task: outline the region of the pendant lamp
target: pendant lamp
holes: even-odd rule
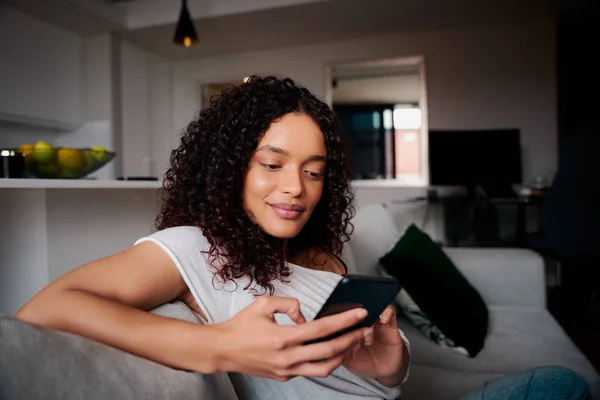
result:
[[[188,47],[200,41],[199,40],[188,10],[187,5],[187,0],[182,0],[182,6],[173,41],[174,43]]]

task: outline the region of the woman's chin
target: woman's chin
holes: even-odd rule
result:
[[[260,226],[267,234],[280,239],[290,239],[298,235],[304,226],[306,224],[295,222],[294,223],[288,222],[278,223],[266,224]]]

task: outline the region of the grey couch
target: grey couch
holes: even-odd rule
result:
[[[412,363],[409,381],[403,385],[403,399],[456,399],[493,379],[538,366],[557,365],[572,368],[589,382],[595,398],[600,398],[600,377],[586,358],[577,348],[545,308],[544,270],[541,258],[531,251],[499,249],[447,249],[448,253],[470,282],[478,289],[488,306],[490,314],[490,330],[483,350],[473,359],[437,346],[401,317],[399,323],[411,342]],[[73,399],[146,399],[151,398],[172,400],[203,399],[237,399],[238,395],[226,374],[208,376],[172,369],[80,337],[31,326],[5,316],[0,318],[0,400]],[[362,207],[354,220],[355,230],[352,239],[344,249],[343,256],[351,272],[377,274],[377,260],[401,235],[394,218],[385,208],[379,205]],[[152,313],[198,322],[197,316],[180,301],[156,308]]]
[[[198,400],[211,399],[238,400],[237,395],[227,374],[206,375],[173,369],[124,352],[79,336],[38,327],[24,323],[8,316],[0,316],[0,400],[144,400],[149,399],[172,400]],[[197,315],[182,302],[178,301],[158,307],[150,312],[197,323],[201,322]]]
[[[589,382],[594,398],[600,398],[600,377],[588,360],[574,344],[546,308],[546,289],[543,259],[533,251],[519,249],[504,249],[446,248],[446,252],[466,278],[479,292],[488,306],[490,321],[489,331],[483,350],[474,358],[469,358],[439,346],[427,338],[403,318],[399,318],[399,325],[411,341],[412,365],[409,379],[403,387],[403,398],[441,400],[457,399],[468,392],[484,385],[486,381],[535,367],[556,365],[571,368]],[[379,274],[378,260],[397,240],[408,223],[417,219],[397,211],[393,212],[381,204],[371,204],[360,208],[354,220],[355,230],[344,255],[355,272],[366,274]]]

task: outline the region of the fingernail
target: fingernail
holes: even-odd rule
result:
[[[380,319],[383,324],[386,324],[388,322],[387,318],[382,315],[381,314]]]
[[[364,336],[364,344],[367,345],[367,346],[372,344],[373,342],[373,330],[371,329],[369,329],[365,331]]]
[[[361,320],[365,318],[368,314],[367,310],[365,309],[361,309],[357,311],[356,316],[359,320]]]

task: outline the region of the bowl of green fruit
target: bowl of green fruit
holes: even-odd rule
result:
[[[46,142],[40,141],[34,145],[26,144],[22,145],[17,151],[21,152],[25,158],[25,176],[29,178],[48,179],[81,179],[96,171],[107,164],[114,159],[116,153],[108,151],[104,148],[99,146],[87,148],[54,147]]]

